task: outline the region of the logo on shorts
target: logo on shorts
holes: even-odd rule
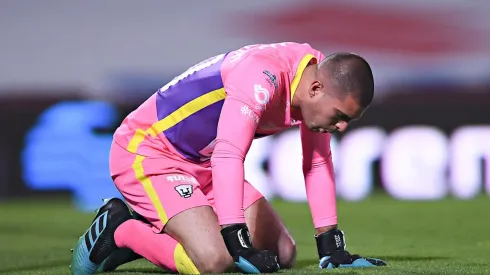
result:
[[[175,187],[175,189],[179,194],[181,197],[186,198],[190,198],[193,193],[193,186],[191,185],[179,185]]]

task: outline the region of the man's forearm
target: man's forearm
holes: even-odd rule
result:
[[[335,184],[325,164],[321,167],[318,167],[305,173],[305,180],[308,202],[312,216],[314,225],[318,232],[322,232],[336,226],[337,222],[336,192],[335,188]]]
[[[218,221],[222,228],[235,224],[245,223],[245,220],[243,206],[243,165],[240,159],[236,158],[233,158],[233,154],[228,154],[226,158],[222,158],[218,150],[218,157],[213,156],[213,192],[214,192],[215,208],[217,215]]]

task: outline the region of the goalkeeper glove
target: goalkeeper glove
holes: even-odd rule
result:
[[[317,245],[318,253],[320,259],[319,266],[320,269],[345,268],[370,267],[379,266],[384,266],[387,264],[383,261],[378,259],[362,257],[358,255],[352,255],[345,249],[346,245],[343,231],[336,229],[334,229],[316,236],[315,237]]]
[[[261,251],[253,248],[248,229],[245,224],[235,224],[222,229],[221,232],[227,248],[234,261],[235,266],[243,273],[271,273],[279,270],[277,255],[269,251],[265,250]]]

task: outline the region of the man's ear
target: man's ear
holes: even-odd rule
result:
[[[308,92],[309,92],[310,98],[317,96],[323,96],[324,91],[323,86],[323,85],[320,81],[316,80],[311,83],[310,88]]]

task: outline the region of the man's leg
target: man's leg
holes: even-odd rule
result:
[[[294,241],[278,214],[276,212],[259,191],[254,188],[249,182],[244,181],[244,205],[246,222],[252,239],[252,244],[254,248],[268,250],[274,252],[279,258],[279,263],[281,268],[290,268],[294,266],[296,257],[296,246]],[[212,185],[208,185],[202,190],[210,203],[214,208],[214,198],[212,190]]]
[[[135,219],[121,201],[116,198],[118,209],[125,209],[124,221],[113,225],[111,216],[102,223],[97,223],[97,232],[105,232],[103,238],[89,238],[92,243],[89,248],[83,241],[76,246],[75,252],[81,251],[84,253],[74,253],[73,261],[77,264],[72,269],[72,274],[81,275],[93,274],[104,270],[104,263],[111,262],[111,268],[115,269],[119,264],[123,264],[126,257],[130,255],[123,253],[129,250],[133,256],[140,255],[160,267],[183,274],[197,274],[207,272],[220,272],[232,265],[231,258],[228,254],[221,236],[216,216],[212,211],[207,200],[202,193],[198,181],[188,174],[180,172],[190,168],[191,172],[195,167],[184,166],[181,162],[163,157],[157,152],[156,157],[146,157],[130,153],[120,146],[113,144],[111,149],[110,160],[111,175],[116,186],[124,197],[127,203],[142,219]],[[110,232],[99,227],[99,224],[111,227]],[[104,247],[102,254],[99,250],[94,251],[93,247]],[[94,263],[92,255],[99,255]],[[192,255],[192,261],[188,256],[186,250]],[[164,233],[163,228],[173,236]],[[116,257],[111,257],[117,254],[124,254]],[[178,238],[182,245],[172,236]],[[199,173],[204,176],[208,173]]]
[[[253,246],[259,249],[266,249],[274,252],[278,255],[281,268],[290,268],[294,266],[296,258],[296,247],[295,242],[281,219],[277,213],[265,198],[249,183],[245,181],[245,186],[244,195],[245,193],[244,203],[246,222],[251,235]]]
[[[116,231],[115,236],[116,243],[120,247],[131,248],[159,267],[166,270],[175,271],[181,274],[218,273],[222,272],[226,267],[226,259],[222,260],[217,257],[206,255],[204,256],[200,253],[215,253],[215,250],[211,251],[205,249],[201,252],[195,253],[190,257],[197,260],[191,260],[183,246],[168,234],[163,233],[155,234],[152,226],[137,220],[130,220],[121,225]],[[199,207],[181,212],[184,213],[198,209],[203,207]],[[201,242],[203,247],[211,245]],[[194,235],[189,239],[197,238]],[[173,223],[175,217],[170,219]],[[191,253],[195,250],[188,249]]]
[[[138,220],[127,221],[117,228],[115,235],[116,244],[121,248],[128,248],[160,267],[167,270],[176,271],[182,274],[211,273],[221,273],[229,269],[232,265],[232,260],[226,248],[222,238],[216,216],[211,207],[206,206],[207,202],[197,185],[190,187],[190,197],[181,197],[180,193],[175,190],[181,184],[168,181],[168,175],[150,176],[156,192],[163,199],[159,202],[165,210],[157,216],[146,213],[146,218],[152,221],[150,225]],[[169,177],[191,178],[189,175],[179,175],[173,174]],[[136,211],[141,211],[141,204],[138,205]]]
[[[180,242],[189,256],[201,273],[221,273],[232,270],[233,265],[233,261],[224,243],[216,215],[210,206],[203,206],[189,209],[180,213],[171,219],[169,221],[165,227],[164,231]]]
[[[122,248],[128,248],[159,266],[163,268],[188,274],[205,273],[218,273],[228,269],[232,264],[232,260],[227,251],[223,241],[217,219],[201,189],[198,180],[189,174],[182,171],[195,169],[170,159],[158,158],[145,158],[137,155],[131,167],[113,177],[117,187],[121,192],[132,209],[147,220],[151,227],[141,221],[132,220],[124,223],[116,230],[115,236],[117,245]],[[164,168],[166,167],[177,167],[180,169]]]

